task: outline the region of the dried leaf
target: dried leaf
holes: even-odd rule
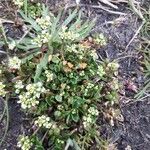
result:
[[[80,69],[85,69],[87,65],[86,63],[80,63],[79,66]]]
[[[67,64],[69,68],[73,68],[74,65],[72,63],[68,62]]]
[[[133,91],[133,92],[137,92],[138,90],[136,89],[138,89],[136,85],[131,81],[126,81],[126,83],[125,84],[127,89]]]
[[[69,72],[73,71],[68,67],[65,67],[63,68],[66,73]]]

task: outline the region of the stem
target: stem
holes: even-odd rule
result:
[[[8,46],[8,43],[7,38],[5,33],[4,28],[2,23],[0,23],[0,33],[2,33],[2,35],[5,45]]]
[[[1,22],[1,19],[0,21],[0,32],[2,35],[2,37],[6,47],[6,50],[7,60],[9,57],[8,44],[8,42],[5,32],[3,25]]]
[[[34,132],[32,135],[34,136],[39,130],[40,128],[39,126]]]
[[[42,144],[44,140],[49,131],[50,130],[47,130],[43,137],[41,141]]]
[[[28,9],[27,11],[28,7],[28,0],[24,0],[24,10],[26,17],[28,14]]]
[[[5,132],[0,142],[0,146],[1,148],[2,144],[4,141],[8,131],[9,125],[9,114],[8,101],[9,97],[10,96],[6,95],[6,99],[5,103],[6,109],[6,116],[7,114],[6,125]]]
[[[0,119],[0,123],[1,122],[5,114],[6,110],[6,105],[5,105],[2,115]]]

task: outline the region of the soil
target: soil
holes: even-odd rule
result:
[[[118,4],[119,9],[118,11],[125,13],[127,15],[118,15],[109,13],[99,8],[92,8],[88,5],[97,5],[97,1],[91,2],[84,0],[80,2],[83,4],[88,4],[87,6],[80,8],[83,10],[85,18],[97,18],[96,24],[91,33],[104,33],[108,40],[108,45],[98,50],[99,58],[106,58],[118,61],[120,65],[118,78],[123,87],[123,92],[121,92],[121,96],[119,103],[120,110],[123,117],[123,121],[117,121],[114,127],[111,126],[107,123],[101,126],[102,130],[102,137],[109,139],[110,143],[116,145],[118,150],[129,150],[130,146],[132,150],[149,150],[150,144],[150,101],[149,103],[150,98],[136,101],[132,100],[137,91],[129,87],[131,84],[138,88],[142,86],[144,81],[143,74],[140,70],[140,60],[142,56],[137,50],[139,47],[139,41],[138,36],[133,40],[129,46],[128,45],[130,41],[139,27],[141,23],[137,16],[132,13],[128,8],[127,4]],[[22,127],[26,125],[26,121],[24,121],[25,115],[21,112],[20,107],[16,102],[16,100],[9,100],[9,113],[10,117],[9,126],[9,130],[5,141],[3,145],[0,150],[8,149],[6,150],[16,150],[17,137],[22,133]],[[68,8],[75,1],[71,0],[57,1],[49,0],[47,5],[51,6],[50,9],[56,10],[62,7],[66,4]],[[14,38],[19,38],[23,33],[19,28],[14,27],[10,24],[5,24],[5,30],[7,30],[7,36]],[[5,9],[1,9],[6,5],[0,3],[0,17],[6,17],[6,12],[11,13]],[[0,139],[4,133],[5,123],[5,118],[0,124],[1,130],[0,135]],[[4,106],[2,98],[0,101],[0,113],[1,115]],[[0,62],[5,55],[0,54]],[[0,50],[4,50],[1,46]],[[110,150],[113,150],[111,146]]]
[[[16,150],[17,148],[17,139],[21,132],[21,127],[22,129],[25,122],[23,121],[25,116],[20,110],[20,106],[17,104],[16,100],[12,99],[10,99],[8,104],[9,108],[8,111],[9,109],[9,129],[5,140],[1,148],[0,149],[1,150],[7,149],[8,150]],[[6,123],[6,115],[5,118],[2,122],[0,122],[1,133],[0,131],[0,139],[1,139],[4,133],[6,126],[5,127]],[[1,107],[4,106],[3,101],[5,100],[0,99],[0,113],[1,115],[4,108]]]
[[[124,105],[125,106],[121,106],[121,110],[124,117],[124,126],[123,124],[124,129],[124,133],[119,140],[120,140],[118,146],[119,150],[122,150],[125,144],[128,145],[130,145],[133,150],[149,150],[150,144],[150,106],[150,98],[147,98],[142,101],[132,102],[129,103]]]

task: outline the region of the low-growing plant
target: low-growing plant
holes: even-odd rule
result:
[[[141,46],[140,50],[143,56],[143,61],[142,59],[141,65],[143,66],[144,72],[144,79],[145,81],[143,87],[140,87],[139,91],[135,96],[136,99],[140,98],[146,95],[149,96],[148,94],[150,93],[150,9],[148,8],[143,10],[143,14],[145,21],[145,22],[141,31]]]
[[[37,150],[44,149],[45,144],[49,149],[61,150],[65,148],[66,150],[70,147],[73,147],[77,149],[89,149],[94,142],[98,149],[100,148],[99,131],[99,127],[97,124],[97,120],[101,109],[97,107],[100,102],[112,105],[118,100],[118,90],[119,88],[117,78],[116,78],[119,65],[115,62],[104,61],[106,62],[100,62],[96,51],[93,47],[94,44],[102,46],[106,44],[102,35],[96,37],[93,41],[92,47],[86,38],[94,24],[94,22],[85,21],[85,22],[81,21],[81,11],[78,15],[77,9],[69,13],[68,17],[66,17],[65,21],[61,21],[61,12],[57,17],[48,11],[49,10],[43,6],[42,16],[34,19],[30,16],[25,15],[21,10],[20,13],[26,23],[27,26],[30,30],[26,37],[25,37],[15,45],[16,51],[20,51],[25,52],[25,57],[21,54],[19,59],[17,56],[9,57],[8,60],[7,70],[2,71],[2,75],[8,73],[14,85],[14,90],[19,99],[18,102],[21,106],[22,110],[32,115],[33,119],[32,128],[34,132],[30,135],[20,135],[18,145],[22,150],[39,149]],[[0,95],[5,97],[5,86],[1,82]],[[7,92],[10,87],[6,86]]]

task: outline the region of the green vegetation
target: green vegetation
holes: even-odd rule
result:
[[[143,11],[143,15],[145,20],[145,22],[141,31],[141,47],[140,51],[141,51],[143,55],[143,59],[141,63],[144,69],[145,79],[144,87],[140,88],[141,89],[137,95],[134,97],[139,98],[140,98],[145,95],[149,94],[150,90],[150,8],[146,9],[148,10],[144,9]]]
[[[94,21],[82,21],[81,18],[82,13],[76,10],[70,11],[63,22],[61,21],[62,13],[60,13],[55,17],[43,4],[39,10],[32,7],[27,3],[14,3],[20,7],[19,13],[24,20],[28,32],[19,40],[9,39],[4,39],[4,46],[7,43],[9,50],[15,50],[17,56],[8,56],[8,63],[2,65],[1,69],[0,96],[4,97],[7,95],[14,96],[18,96],[18,102],[21,106],[22,110],[31,115],[33,118],[31,125],[33,132],[31,135],[21,135],[18,139],[18,146],[23,150],[37,149],[42,150],[44,149],[44,142],[47,138],[47,144],[51,149],[60,150],[64,148],[67,150],[70,146],[76,149],[89,149],[94,142],[97,148],[101,148],[101,142],[99,132],[99,126],[97,122],[98,117],[102,110],[97,106],[101,103],[111,106],[115,103],[117,103],[119,86],[118,85],[117,74],[119,65],[115,62],[110,62],[107,60],[101,63],[98,59],[98,56],[94,47],[106,45],[106,39],[102,34],[98,35],[93,35],[92,41],[88,41],[87,37],[91,29],[94,25]]]

